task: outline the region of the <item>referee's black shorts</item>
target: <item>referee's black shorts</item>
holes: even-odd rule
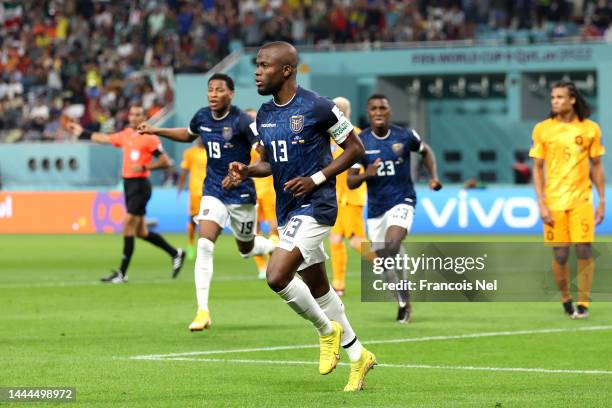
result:
[[[146,215],[146,206],[151,196],[152,189],[151,184],[148,178],[124,178],[124,191],[126,208],[128,213],[133,215],[142,216]]]

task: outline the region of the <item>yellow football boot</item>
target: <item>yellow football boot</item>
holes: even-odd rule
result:
[[[189,330],[193,332],[194,331],[201,331],[210,328],[212,323],[209,311],[199,310],[198,311],[193,321],[189,326]]]
[[[329,335],[320,337],[320,355],[319,372],[323,375],[329,374],[336,366],[340,358],[340,344],[342,333],[342,328],[339,323],[331,320],[332,331]]]
[[[351,363],[351,369],[348,382],[344,389],[344,391],[350,392],[362,390],[366,374],[377,364],[376,359],[373,353],[364,348],[363,348],[362,352],[361,357],[358,361]]]

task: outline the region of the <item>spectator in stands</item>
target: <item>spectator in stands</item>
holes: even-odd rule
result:
[[[319,48],[332,48],[334,43],[355,44],[355,48],[366,49],[379,47],[383,42],[471,39],[479,32],[484,36],[499,28],[537,29],[546,37],[561,37],[580,31],[584,37],[607,38],[611,40],[612,0],[584,0],[584,7],[573,6],[569,0],[411,0],[327,1],[233,0],[225,1],[133,0],[129,2],[102,2],[69,0],[46,2],[22,0],[7,8],[1,2],[0,25],[0,103],[3,116],[0,122],[0,140],[18,140],[23,130],[36,128],[28,114],[35,105],[36,97],[44,93],[46,105],[61,94],[65,105],[82,107],[84,124],[111,132],[110,126],[119,126],[130,102],[142,97],[136,93],[144,88],[146,103],[167,105],[173,98],[172,83],[166,69],[182,72],[206,72],[228,54],[231,40],[241,40],[245,46],[259,46],[263,41],[284,40],[300,45],[313,45]],[[586,22],[582,28],[570,29],[572,18]]]

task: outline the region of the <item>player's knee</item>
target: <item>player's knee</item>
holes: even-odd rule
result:
[[[592,245],[589,243],[582,243],[576,245],[576,254],[577,258],[582,259],[588,259],[592,257]]]
[[[197,246],[198,256],[203,256],[207,257],[212,256],[212,255],[214,248],[214,243],[208,239],[206,238],[202,238],[202,237],[198,239]]]
[[[569,256],[569,248],[556,248],[554,251],[554,258],[557,263],[563,266],[567,264]]]
[[[279,292],[286,288],[290,281],[287,277],[274,267],[269,265],[266,274],[266,280],[269,287],[275,292]]]
[[[350,247],[357,251],[361,251],[361,246],[363,239],[359,237],[355,236],[353,236],[349,241]]]

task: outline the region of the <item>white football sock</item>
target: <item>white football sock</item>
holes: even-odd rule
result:
[[[258,235],[254,237],[254,243],[253,247],[251,251],[245,254],[241,253],[241,256],[244,258],[267,254],[271,252],[275,249],[275,244],[270,240],[262,236]]]
[[[194,271],[195,277],[195,283],[198,308],[202,310],[208,311],[208,303],[210,283],[213,275],[213,257],[214,243],[206,238],[199,238],[197,244],[197,252]]]
[[[332,330],[331,322],[311,294],[307,285],[298,277],[294,277],[292,281],[282,290],[278,294],[298,315],[310,321],[318,331],[320,336],[324,336],[330,334]]]
[[[344,306],[341,300],[331,286],[328,293],[316,299],[317,302],[328,318],[339,323],[343,327],[343,332],[341,342],[342,347],[346,350],[350,360],[355,362],[361,358],[362,346],[358,340],[352,328],[344,311]]]

